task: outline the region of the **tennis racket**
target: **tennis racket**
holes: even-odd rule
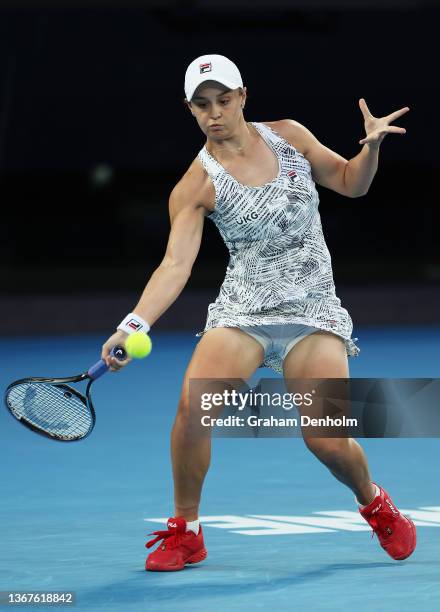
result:
[[[5,404],[11,415],[23,425],[35,432],[55,440],[66,442],[81,440],[88,436],[94,428],[96,418],[91,396],[91,384],[108,371],[108,366],[102,358],[85,372],[75,376],[60,378],[28,378],[17,380],[9,385],[5,393]],[[122,361],[127,357],[125,349],[119,346],[112,350],[111,355]],[[88,380],[85,395],[66,383],[78,383]]]

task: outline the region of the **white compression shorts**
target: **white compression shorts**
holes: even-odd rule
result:
[[[262,346],[264,350],[264,357],[263,361],[270,356],[277,357],[282,363],[288,353],[297,343],[305,337],[320,330],[315,327],[294,323],[289,324],[275,324],[248,326],[239,326],[240,329],[258,341]]]

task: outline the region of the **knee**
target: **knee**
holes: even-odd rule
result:
[[[182,395],[179,401],[174,423],[173,429],[183,435],[188,436],[192,432],[198,432],[201,428],[201,416],[205,413],[201,413],[200,406],[190,400],[186,395]]]
[[[179,426],[184,428],[188,427],[191,421],[192,414],[195,411],[191,409],[191,405],[188,397],[182,396],[179,401],[178,405],[177,410],[175,421]]]
[[[311,437],[304,439],[304,441],[309,450],[322,461],[326,463],[337,463],[343,459],[346,455],[349,443],[349,439],[343,438],[316,438]]]

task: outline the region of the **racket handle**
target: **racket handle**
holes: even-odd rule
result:
[[[90,367],[87,373],[92,380],[96,380],[108,371],[108,367],[105,361],[102,359]],[[111,351],[110,355],[116,357],[117,359],[122,361],[126,359],[127,354],[124,348],[120,346],[116,346]]]

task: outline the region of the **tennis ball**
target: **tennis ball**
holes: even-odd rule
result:
[[[125,342],[125,348],[129,357],[139,359],[146,357],[151,351],[152,347],[152,343],[150,337],[142,331],[138,331],[128,336]]]

